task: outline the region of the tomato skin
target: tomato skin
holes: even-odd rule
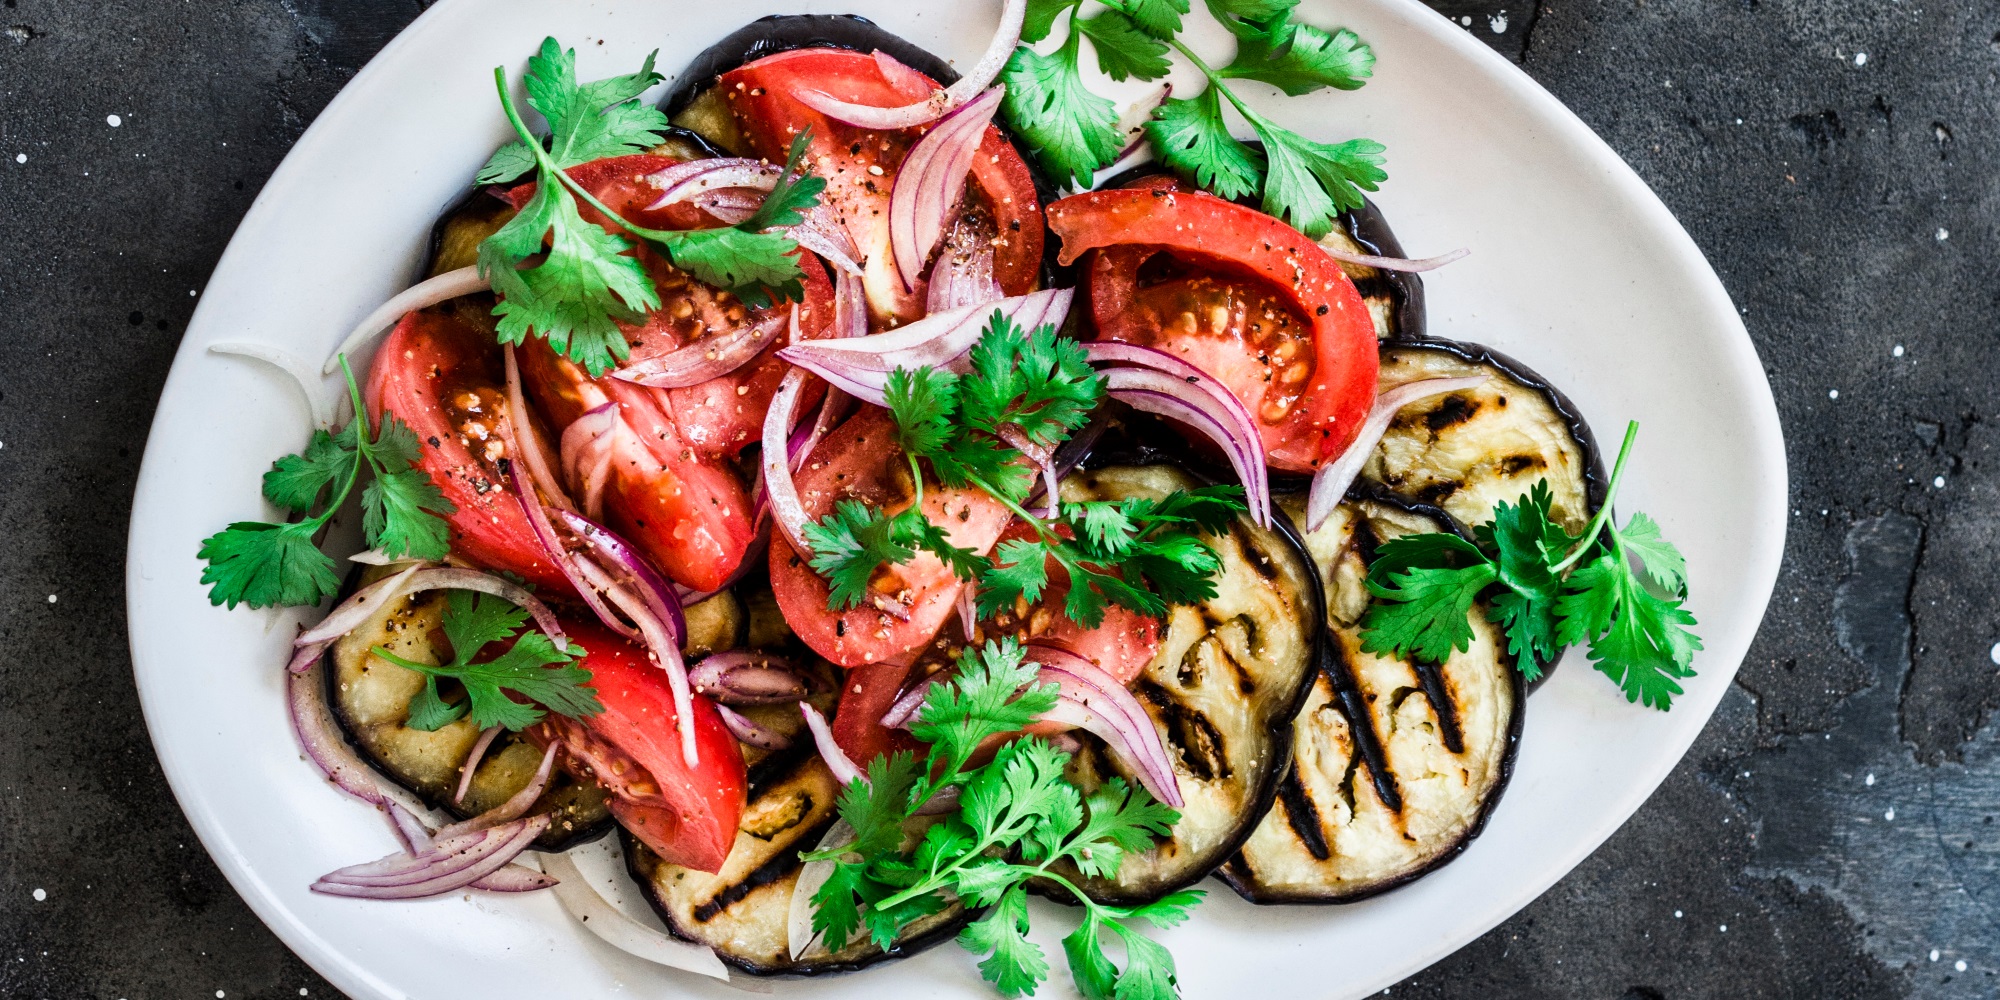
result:
[[[593,380],[577,364],[555,354],[543,340],[532,340],[518,351],[523,378],[539,407],[558,428],[564,428],[588,411],[614,401],[631,433],[618,435],[613,446],[612,468],[604,493],[605,516],[612,528],[643,551],[670,579],[701,592],[725,586],[744,558],[756,534],[745,489],[732,471],[699,458],[686,446],[656,390],[610,378]]]
[[[912,668],[913,657],[906,655],[855,667],[843,679],[843,691],[830,727],[835,743],[852,761],[865,770],[875,757],[904,750],[917,750],[924,746],[906,731],[885,726],[880,721],[896,700]]]
[[[1071,619],[1064,610],[1070,586],[1066,570],[1052,557],[1045,562],[1049,581],[1041,596],[1024,617],[1007,610],[978,624],[982,640],[1012,635],[1022,642],[1059,646],[1092,662],[1120,684],[1130,684],[1153,658],[1159,646],[1160,621],[1115,604],[1107,604],[1099,628],[1088,629]],[[1031,525],[1016,519],[1001,536],[1001,541],[1034,538],[1037,533]]]
[[[838,665],[851,668],[903,656],[927,644],[954,612],[961,583],[937,558],[924,552],[896,569],[908,617],[905,621],[868,605],[841,612],[828,610],[829,588],[784,539],[782,532],[775,532],[770,549],[770,576],[779,608],[797,636],[821,656]],[[868,407],[832,431],[813,451],[794,481],[807,516],[815,521],[829,514],[838,500],[855,499],[893,513],[907,505],[911,492],[906,457],[894,442],[892,417],[882,408]],[[977,489],[955,490],[927,483],[922,506],[927,518],[944,528],[952,544],[983,553],[991,548],[1012,515],[997,500]]]
[[[367,378],[365,403],[372,414],[391,413],[414,431],[421,445],[416,467],[427,474],[458,510],[447,518],[452,552],[487,567],[515,572],[537,586],[570,595],[575,590],[541,545],[518,502],[498,471],[498,459],[506,456],[498,423],[508,418],[499,352],[490,335],[437,310],[408,313],[379,346]],[[473,413],[458,404],[470,400],[480,409]],[[471,435],[484,430],[484,439]]]
[[[1087,281],[1099,337],[1156,346],[1207,368],[1246,401],[1259,421],[1269,464],[1284,470],[1310,472],[1351,444],[1374,401],[1378,361],[1373,324],[1362,298],[1337,263],[1312,241],[1274,217],[1202,192],[1179,190],[1169,181],[1154,181],[1137,187],[1077,194],[1049,206],[1048,224],[1062,242],[1060,260],[1066,264],[1095,249]],[[1254,309],[1286,308],[1280,319],[1311,330],[1313,364],[1294,405],[1277,421],[1260,413],[1264,382],[1287,362],[1255,358],[1266,374],[1240,366],[1257,353],[1241,339],[1242,309],[1234,318],[1237,329],[1216,337],[1168,326],[1139,283],[1140,268],[1161,252],[1197,275],[1173,290],[1193,295],[1230,296]],[[1234,361],[1240,371],[1213,371]]]
[[[806,161],[829,184],[822,199],[841,215],[865,259],[864,280],[876,325],[891,326],[917,319],[924,314],[926,283],[906,289],[889,250],[888,205],[896,169],[925,129],[916,128],[884,133],[835,121],[797,101],[795,94],[816,89],[848,102],[881,107],[901,106],[927,98],[932,89],[889,80],[871,55],[841,48],[798,49],[766,56],[723,75],[718,85],[743,136],[759,156],[781,163],[795,134],[812,129]],[[1009,296],[1033,291],[1038,281],[1044,236],[1041,208],[1028,167],[997,127],[988,126],[973,162],[968,193],[983,203],[996,222],[995,277]]]
[[[594,781],[610,792],[609,808],[621,824],[668,862],[711,873],[719,872],[733,845],[746,800],[746,772],[738,742],[723,723],[713,703],[702,697],[692,699],[698,763],[690,769],[683,758],[676,710],[665,673],[644,652],[593,622],[563,621],[569,639],[587,651],[578,664],[589,671],[604,712],[579,720],[551,714],[528,732],[537,744],[562,743],[565,767],[583,779]]]

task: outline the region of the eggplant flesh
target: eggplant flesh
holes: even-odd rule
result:
[[[430,591],[398,598],[333,645],[325,655],[328,700],[334,716],[352,746],[382,774],[419,797],[426,805],[465,820],[499,805],[530,783],[544,752],[517,734],[502,731],[479,762],[463,802],[453,800],[462,770],[481,731],[466,717],[429,732],[407,726],[409,701],[425,685],[423,676],[372,654],[377,645],[414,662],[436,663],[442,660],[430,637],[441,623],[447,599],[442,591]],[[552,824],[534,845],[541,850],[561,850],[602,836],[613,823],[600,788],[556,769],[546,790],[529,811],[552,815]]]
[[[1368,265],[1339,261],[1340,266],[1354,284],[1368,308],[1380,341],[1422,339],[1426,332],[1425,295],[1421,277],[1414,272],[1382,270]],[[1333,229],[1320,241],[1354,253],[1403,259],[1407,255],[1378,206],[1365,198],[1361,209],[1341,212]]]
[[[1185,803],[1171,835],[1147,851],[1127,854],[1114,878],[1086,878],[1069,865],[1056,868],[1098,902],[1120,905],[1143,903],[1201,880],[1232,854],[1264,813],[1289,760],[1290,720],[1313,681],[1321,627],[1321,596],[1310,560],[1289,531],[1260,529],[1241,518],[1228,534],[1209,539],[1224,564],[1213,600],[1173,608],[1162,625],[1158,652],[1131,686],[1163,741]],[[1158,496],[1199,485],[1185,473],[1169,466],[1113,467],[1076,473],[1062,483],[1063,500],[1072,502]],[[1078,731],[1083,747],[1074,757],[1066,776],[1086,794],[1114,775],[1136,785],[1136,777],[1093,736]],[[1068,894],[1049,885],[1036,888],[1061,900]]]
[[[1397,414],[1359,476],[1402,497],[1438,506],[1464,527],[1491,521],[1496,504],[1516,502],[1539,482],[1551,488],[1554,519],[1573,534],[1580,533],[1603,502],[1606,482],[1595,439],[1572,403],[1535,373],[1504,355],[1481,346],[1435,339],[1382,344],[1378,387],[1383,391],[1418,380],[1485,375],[1485,384],[1411,403]]]
[[[1478,834],[1508,781],[1524,716],[1523,688],[1502,636],[1478,605],[1468,614],[1475,634],[1470,646],[1439,665],[1363,652],[1358,624],[1370,601],[1363,581],[1378,544],[1401,534],[1451,530],[1441,513],[1379,500],[1350,500],[1305,541],[1317,564],[1327,598],[1328,644],[1320,673],[1295,721],[1291,767],[1268,814],[1220,874],[1243,897],[1257,903],[1332,903],[1356,901],[1408,883],[1454,859]],[[1286,514],[1302,522],[1300,505],[1288,499]]]
[[[798,750],[780,752],[752,768],[752,786],[735,843],[720,873],[710,874],[666,863],[627,834],[624,846],[630,872],[657,913],[677,937],[711,947],[728,965],[758,976],[809,976],[857,970],[884,960],[912,954],[953,936],[972,916],[959,904],[913,923],[893,948],[885,952],[863,934],[832,954],[816,943],[796,960],[790,958],[789,931],[792,896],[801,871],[800,852],[814,850],[835,822],[838,786],[825,765],[808,745]]]

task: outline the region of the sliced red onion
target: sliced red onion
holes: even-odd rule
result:
[[[886,373],[898,367],[913,369],[925,365],[943,369],[960,360],[975,345],[996,311],[1006,315],[1022,328],[1032,330],[1044,325],[1060,326],[1070,310],[1074,289],[1049,289],[934,314],[892,331],[849,339],[820,339],[792,345],[780,352],[780,356],[802,366],[805,358],[835,360],[851,368]]]
[[[470,590],[502,597],[526,609],[535,617],[538,626],[558,642],[563,641],[563,633],[553,613],[534,595],[518,584],[480,571],[455,567],[429,568],[419,561],[395,576],[385,578],[358,590],[339,605],[317,625],[300,633],[294,641],[294,654],[286,669],[294,673],[307,669],[331,643],[352,631],[403,594],[440,589]]]
[[[551,503],[561,509],[575,509],[568,493],[549,467],[540,441],[533,425],[532,412],[526,403],[513,344],[503,345],[503,365],[510,417],[503,426],[503,442],[526,467],[531,481]]]
[[[1061,445],[1057,449],[1052,463],[1056,492],[1050,494],[1047,482],[1036,486],[1024,503],[1032,503],[1046,494],[1051,495],[1044,505],[1044,509],[1054,509],[1060,502],[1059,486],[1061,481],[1090,455],[1097,441],[1110,426],[1101,411],[1098,415]]]
[[[943,234],[948,213],[956,209],[964,189],[966,178],[986,130],[1004,95],[1005,87],[994,87],[953,110],[915,144],[898,169],[892,187],[888,219],[891,250],[905,286],[915,288],[930,254]]]
[[[737,705],[778,704],[799,701],[809,693],[808,687],[796,672],[791,662],[781,657],[749,650],[736,650],[711,654],[694,665],[689,673],[689,680],[695,691],[719,702]]]
[[[929,275],[926,305],[926,313],[938,313],[965,306],[979,305],[1003,299],[1005,295],[995,276],[992,227],[976,225],[961,216],[947,231],[943,248]]]
[[[347,560],[359,564],[377,566],[406,566],[411,563],[421,563],[427,561],[408,556],[390,557],[378,549],[367,549],[349,556]]]
[[[550,823],[550,816],[538,815],[451,841],[438,841],[431,855],[413,856],[399,853],[380,862],[343,869],[321,877],[309,888],[322,894],[379,899],[412,899],[439,895],[463,889],[510,865]]]
[[[966,641],[970,644],[977,629],[976,621],[977,617],[977,581],[963,581],[956,604],[960,622]]]
[[[785,348],[778,353],[780,357],[825,380],[836,390],[876,406],[886,406],[886,385],[889,373],[858,366],[839,355],[801,352],[793,356],[786,355],[795,348]]]
[[[827,765],[838,785],[844,789],[857,780],[869,785],[868,777],[846,754],[835,742],[826,719],[817,709],[807,702],[801,700],[799,707],[807,725],[813,736],[817,750]]]
[[[386,812],[390,812],[389,800],[375,783],[372,769],[361,760],[338,729],[325,702],[323,668],[317,660],[307,670],[286,674],[287,703],[294,732],[309,763],[337,788]]]
[[[1096,734],[1129,766],[1141,783],[1162,803],[1177,808],[1183,805],[1176,777],[1156,727],[1132,693],[1083,657],[1052,646],[1030,645],[1028,658],[1041,665],[1041,679],[1058,684],[1062,696],[1055,710],[1042,716],[1045,720],[1067,723]]]
[[[1043,517],[1056,517],[1056,505],[1059,500],[1059,490],[1054,468],[1052,450],[1032,441],[1017,424],[1007,423],[1000,426],[998,435],[1004,442],[1013,447],[1038,468],[1042,475],[1044,492],[1046,499]]]
[[[732,188],[702,193],[693,199],[697,206],[726,225],[739,225],[753,217],[761,205],[763,199],[749,190]]]
[[[1439,268],[1469,255],[1469,248],[1461,248],[1429,258],[1411,259],[1378,256],[1353,252],[1327,241],[1319,245],[1330,256],[1339,261],[1390,271],[1411,272],[1425,272]]]
[[[1438,395],[1472,388],[1486,382],[1486,376],[1468,376],[1458,378],[1428,379],[1403,384],[1380,394],[1364,422],[1357,437],[1338,458],[1323,465],[1314,475],[1308,495],[1306,515],[1306,531],[1317,530],[1333,512],[1371,455],[1397,413],[1406,405]]]
[[[330,375],[339,369],[339,356],[353,353],[397,323],[406,314],[466,295],[488,290],[491,284],[475,264],[429,278],[393,296],[363,319],[334,351],[322,368],[322,375]]]
[[[934,685],[947,682],[950,678],[934,674],[924,678],[901,694],[882,717],[881,722],[885,727],[908,729],[928,698],[930,690]]]
[[[792,744],[791,739],[764,727],[724,704],[717,704],[715,707],[725,727],[742,743],[768,750],[781,750],[789,748]]]
[[[1246,499],[1254,521],[1268,528],[1270,521],[1268,473],[1264,463],[1261,436],[1253,416],[1239,397],[1214,377],[1184,359],[1159,349],[1114,341],[1097,341],[1086,345],[1086,354],[1092,362],[1129,365],[1164,373],[1186,386],[1170,386],[1160,380],[1138,375],[1118,376],[1114,388],[1146,388],[1183,398],[1187,385],[1200,390],[1212,404],[1200,407],[1214,415],[1222,426],[1232,429],[1232,436],[1240,438],[1248,469],[1240,465],[1237,470],[1246,490]]]
[[[786,228],[785,233],[801,246],[820,256],[842,273],[858,276],[863,272],[860,253],[846,227],[832,209],[823,202],[806,211],[802,222]]]
[[[787,326],[787,314],[775,313],[755,322],[693,341],[673,351],[614,371],[611,377],[655,388],[679,388],[697,385],[733,372],[752,360],[783,334]],[[795,303],[791,311],[795,324],[797,308]]]
[[[929,123],[986,89],[997,76],[1019,41],[1028,0],[1006,0],[996,34],[978,63],[955,83],[918,103],[896,108],[879,108],[841,101],[821,91],[807,90],[795,95],[802,103],[835,119],[858,127],[882,130],[902,129]]]
[[[833,339],[854,339],[868,336],[868,311],[864,281],[858,271],[837,276],[834,298],[835,318]]]
[[[435,833],[435,840],[441,842],[465,835],[491,829],[513,821],[524,815],[541,796],[548,785],[559,745],[553,742],[546,748],[542,760],[530,782],[503,803],[473,818],[446,826]]]
[[[1105,373],[1110,396],[1136,409],[1180,422],[1211,439],[1223,450],[1244,486],[1248,510],[1255,524],[1268,527],[1271,517],[1267,469],[1264,462],[1261,438],[1234,423],[1206,394],[1163,373],[1136,369],[1111,369]]]
[[[207,348],[211,354],[243,357],[262,362],[289,376],[300,392],[316,425],[329,427],[335,422],[334,403],[320,388],[321,376],[314,376],[308,362],[282,349],[248,342],[225,342],[212,344]]]
[[[919,71],[905,64],[886,51],[877,48],[871,55],[881,73],[893,89],[911,93],[929,91],[938,89],[935,83]]]
[[[392,799],[387,799],[384,811],[388,813],[398,838],[407,852],[414,855],[430,852],[432,848],[432,836],[428,826],[410,810]]]
[[[422,563],[412,565],[400,572],[358,589],[332,611],[318,624],[300,633],[295,641],[295,647],[330,641],[350,632],[375,614],[407,589],[411,580],[424,568]]]
[[[814,929],[815,908],[810,900],[835,873],[836,863],[831,860],[818,860],[805,863],[800,870],[793,889],[788,914],[788,951],[794,962],[805,955],[821,937]],[[858,835],[853,827],[843,818],[833,824],[815,847],[815,852],[851,843]]]
[[[453,803],[462,803],[472,783],[477,767],[496,738],[504,727],[497,725],[486,727],[472,747],[466,760],[461,767],[461,775],[453,796]]]
[[[558,879],[518,864],[509,864],[473,883],[470,887],[495,892],[526,892],[552,888],[558,884]]]
[[[787,445],[794,413],[807,376],[805,371],[795,368],[787,373],[773,397],[763,429],[762,439],[761,472],[774,522],[798,555],[804,559],[813,553],[803,536],[803,529],[808,520],[795,486]]]
[[[1172,87],[1170,82],[1162,81],[1147,93],[1134,100],[1120,117],[1116,125],[1119,134],[1126,137],[1126,143],[1116,159],[1121,162],[1147,146],[1144,125],[1153,118],[1154,114],[1171,96]],[[1119,167],[1115,161],[1108,170]]]
[[[601,939],[624,952],[665,967],[680,969],[728,982],[731,978],[728,969],[711,949],[676,939],[661,931],[639,923],[608,902],[565,854],[546,853],[541,856],[541,865],[547,873],[560,881],[554,886],[554,894],[567,912],[584,928]]]
[[[648,182],[663,192],[656,201],[647,206],[647,210],[658,210],[705,193],[734,188],[749,188],[767,192],[773,190],[782,171],[780,167],[745,158],[714,158],[691,161],[675,167],[699,165],[700,169],[681,172],[664,183],[660,179],[672,175],[675,169],[671,167],[646,178]]]

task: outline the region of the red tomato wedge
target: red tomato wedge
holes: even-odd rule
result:
[[[447,519],[453,553],[493,569],[512,571],[539,587],[573,594],[571,583],[546,553],[499,472],[497,463],[506,456],[503,427],[510,418],[499,351],[491,335],[437,310],[408,313],[380,345],[366,382],[366,405],[373,414],[391,413],[414,431],[422,445],[416,467],[429,476],[458,510]]]
[[[711,873],[719,871],[733,844],[746,799],[745,768],[738,743],[707,698],[694,698],[693,705],[698,762],[692,769],[684,761],[673,699],[664,672],[642,651],[594,623],[566,620],[563,624],[570,640],[586,649],[580,665],[589,672],[604,712],[581,720],[551,714],[528,733],[537,743],[561,742],[564,767],[582,779],[596,782],[610,794],[609,808],[620,824],[668,862]]]
[[[770,577],[779,608],[796,635],[828,661],[849,668],[901,657],[928,643],[954,611],[961,583],[937,558],[924,552],[908,563],[880,571],[871,587],[883,600],[897,605],[896,615],[869,605],[838,613],[828,609],[829,587],[775,531],[770,553]],[[818,521],[840,500],[854,499],[893,513],[907,506],[914,494],[904,455],[894,442],[892,419],[886,410],[868,407],[831,432],[814,450],[794,481],[807,516]],[[943,527],[952,544],[983,553],[991,548],[1012,516],[1003,505],[978,489],[954,490],[927,483],[922,504],[926,517]]]
[[[761,58],[723,75],[717,83],[743,136],[758,156],[781,163],[795,135],[812,129],[806,161],[828,184],[822,199],[841,217],[866,260],[864,281],[876,326],[893,326],[923,316],[926,287],[905,288],[889,247],[888,204],[897,169],[925,128],[880,132],[836,122],[796,100],[796,94],[817,89],[843,101],[890,108],[922,100],[933,91],[926,78],[912,70],[907,81],[886,78],[872,55],[845,49],[818,48],[789,51]],[[1041,209],[1027,165],[996,127],[989,126],[972,164],[967,202],[994,222],[995,277],[1008,295],[1032,292],[1038,280],[1044,236]]]
[[[1166,178],[1137,187],[1091,192],[1063,199],[1048,207],[1048,224],[1062,242],[1060,260],[1066,264],[1095,249],[1085,280],[1099,337],[1167,350],[1211,374],[1243,400],[1258,424],[1270,465],[1307,473],[1342,452],[1355,437],[1374,400],[1378,362],[1373,322],[1361,297],[1337,263],[1303,234],[1267,214],[1205,193],[1178,189]]]
[[[924,746],[905,731],[884,726],[881,720],[896,700],[911,670],[913,657],[902,656],[856,667],[845,676],[840,700],[830,726],[835,743],[854,762],[865,770],[869,762],[879,756],[901,750],[916,750]]]

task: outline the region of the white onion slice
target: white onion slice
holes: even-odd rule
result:
[[[478,265],[469,265],[423,281],[395,295],[365,317],[341,343],[323,366],[322,374],[329,375],[338,370],[340,355],[352,353],[397,323],[406,314],[466,295],[489,290],[491,282],[479,273]]]
[[[1306,515],[1306,531],[1316,530],[1331,515],[1371,455],[1398,411],[1410,404],[1433,396],[1475,387],[1486,381],[1486,376],[1420,380],[1398,386],[1379,395],[1356,438],[1336,460],[1325,464],[1314,474],[1308,496]]]
[[[660,198],[646,206],[647,210],[657,210],[692,199],[701,194],[732,188],[748,188],[770,193],[775,187],[782,168],[749,158],[710,158],[676,165],[646,178],[648,183],[662,190]],[[679,167],[699,168],[676,172]]]
[[[1431,271],[1468,256],[1471,251],[1463,247],[1430,258],[1410,259],[1379,256],[1357,253],[1333,244],[1330,239],[1319,244],[1325,252],[1336,260],[1383,270],[1418,273]]]
[[[947,215],[956,209],[964,190],[966,178],[985,132],[1004,95],[1005,88],[996,86],[952,111],[918,141],[898,168],[892,187],[888,220],[891,251],[905,287],[914,288],[921,278],[924,266],[943,233]]]
[[[787,541],[801,558],[811,557],[812,550],[803,537],[803,528],[808,519],[796,489],[787,445],[791,426],[801,392],[808,376],[804,370],[795,368],[787,373],[773,397],[763,429],[760,463],[763,480],[773,519]]]
[[[541,854],[541,864],[546,873],[558,879],[553,892],[566,911],[590,932],[619,950],[656,964],[706,976],[727,982],[731,978],[728,969],[712,950],[680,940],[637,922],[612,905],[590,884],[566,854]]]
[[[835,872],[835,862],[830,860],[808,862],[802,866],[795,882],[788,909],[788,951],[794,961],[801,958],[819,942],[819,936],[813,929],[813,908],[811,899]],[[814,850],[824,850],[851,842],[857,836],[854,829],[843,818],[831,826]]]
[[[307,405],[310,418],[318,426],[331,426],[335,419],[332,404],[319,390],[319,378],[314,377],[308,362],[282,349],[246,342],[224,342],[209,345],[209,352],[216,355],[242,357],[262,362],[289,376]]]
[[[864,785],[869,784],[866,773],[851,760],[835,741],[825,717],[808,702],[800,701],[799,707],[807,725],[813,736],[817,750],[840,787],[844,789],[859,779]]]
[[[836,120],[863,128],[889,130],[913,127],[931,122],[985,90],[998,75],[1019,41],[1028,0],[1006,0],[995,36],[977,64],[954,84],[917,103],[895,108],[883,108],[849,103],[817,90],[802,91],[795,96],[802,103]]]

